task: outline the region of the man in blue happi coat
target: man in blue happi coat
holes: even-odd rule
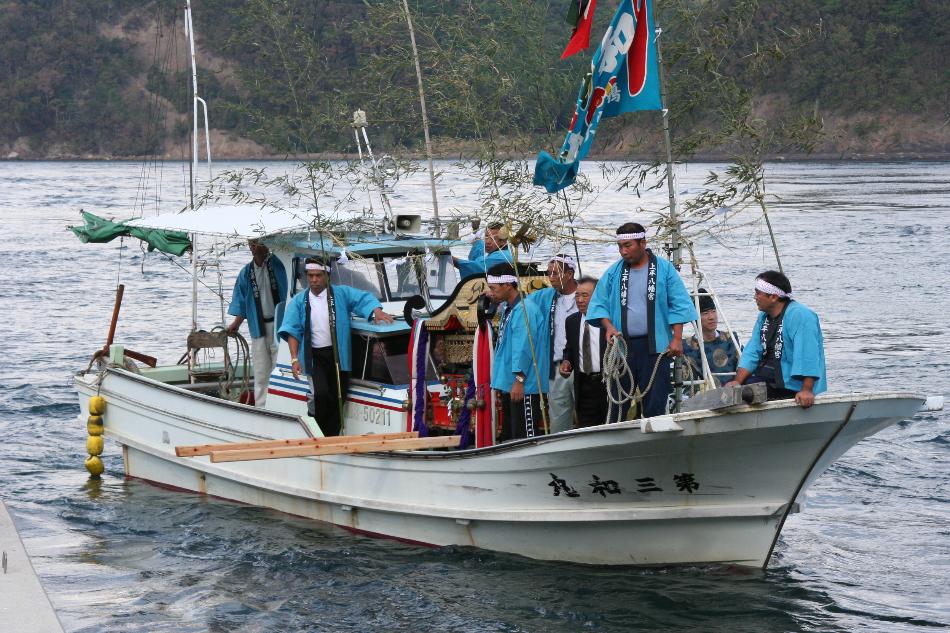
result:
[[[542,393],[546,393],[548,380],[544,363],[545,351],[538,346],[537,334],[544,325],[544,317],[534,303],[522,300],[514,267],[509,264],[500,264],[490,268],[487,279],[489,296],[492,300],[504,304],[499,323],[491,375],[491,386],[496,392],[502,403],[502,441],[537,436],[545,433]]]
[[[485,275],[492,266],[499,264],[513,264],[513,258],[507,243],[507,231],[501,223],[493,223],[487,227],[485,234],[482,254],[478,254],[477,249],[473,248],[476,252],[476,259],[466,259],[454,258],[453,261],[459,272],[461,279],[473,275]]]
[[[608,342],[622,336],[627,346],[626,360],[633,376],[634,383],[643,396],[640,409],[643,416],[648,417],[665,414],[672,385],[669,359],[683,354],[682,337],[683,324],[697,319],[697,313],[677,270],[668,260],[658,257],[647,247],[645,228],[638,223],[631,222],[618,227],[616,238],[621,259],[607,270],[597,285],[586,315],[587,320],[604,328]],[[627,411],[611,404],[609,420],[613,422],[623,420]],[[655,370],[652,386],[647,389]],[[632,387],[625,383],[624,390]],[[660,358],[664,353],[668,358]]]
[[[547,373],[541,374],[549,380],[547,395],[549,430],[553,433],[572,429],[574,420],[574,374],[564,375],[556,371],[562,359],[567,340],[565,326],[568,316],[578,312],[575,300],[577,285],[575,278],[577,265],[574,258],[565,254],[558,254],[550,259],[547,269],[547,275],[550,286],[533,292],[524,299],[535,304],[543,316],[543,327],[534,333],[539,342],[538,349],[543,350]]]
[[[817,313],[792,298],[792,287],[785,274],[770,270],[757,275],[755,282],[755,301],[760,312],[749,341],[741,355],[735,380],[727,385],[766,382],[769,399],[794,399],[803,409],[812,406],[815,396],[827,390],[822,333]]]
[[[468,254],[467,259],[471,261],[476,261],[484,255],[484,240],[483,238],[484,232],[479,230],[481,221],[477,217],[471,221],[471,227],[473,232],[472,237],[472,244]]]
[[[275,336],[275,319],[287,296],[288,282],[285,268],[277,257],[272,257],[267,247],[258,240],[251,239],[248,243],[253,259],[241,269],[234,286],[228,313],[236,318],[227,326],[228,332],[236,332],[246,319],[251,338],[251,354],[254,382],[254,401],[256,406],[264,407],[270,375],[276,363],[277,351],[277,340]]]
[[[739,348],[735,335],[718,329],[718,313],[714,300],[704,288],[698,288],[699,300],[700,324],[703,350],[713,383],[718,387],[734,379],[739,359]],[[701,380],[704,375],[699,339],[696,335],[684,340],[684,356],[694,377]]]
[[[305,265],[309,288],[296,294],[288,305],[278,334],[287,341],[292,361],[292,369],[295,379],[302,373],[308,373],[312,382],[314,411],[309,412],[317,421],[325,437],[339,435],[342,428],[343,400],[346,396],[351,366],[351,314],[381,323],[393,323],[393,317],[383,311],[380,300],[371,293],[343,285],[330,285],[330,264],[319,258],[307,258]]]

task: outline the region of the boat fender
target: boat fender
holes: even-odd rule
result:
[[[88,436],[86,442],[86,448],[89,456],[84,463],[92,478],[98,478],[104,471],[104,465],[99,456],[104,450],[104,428],[102,415],[106,407],[106,400],[101,396],[90,397],[88,407],[90,415],[87,421],[87,428]]]
[[[101,435],[95,436],[90,435],[87,439],[86,444],[87,451],[90,456],[97,457],[103,452],[104,446],[104,439]]]
[[[102,416],[89,416],[87,423],[87,431],[89,436],[101,436],[104,432],[104,427],[102,423]]]
[[[684,429],[674,420],[673,416],[667,415],[663,416],[658,416],[641,421],[641,430],[643,433],[674,432],[682,431]]]
[[[85,461],[85,466],[87,470],[92,476],[94,478],[98,478],[104,471],[104,465],[99,456],[90,456]]]
[[[101,396],[96,396],[89,398],[88,406],[90,415],[100,416],[105,412],[106,400]]]

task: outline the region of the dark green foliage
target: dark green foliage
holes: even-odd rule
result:
[[[677,154],[709,149],[775,151],[804,141],[822,113],[916,113],[947,118],[950,95],[950,3],[941,0],[656,0],[669,72],[669,91]],[[368,111],[378,146],[421,148],[422,129],[415,74],[401,0],[196,0],[194,9],[199,41],[199,91],[209,103],[212,126],[242,135],[285,153],[353,151],[350,113],[359,106]],[[0,5],[0,146],[25,137],[40,152],[53,148],[77,154],[139,155],[160,152],[188,138],[190,70],[183,55],[149,56],[142,47],[157,22],[157,37],[183,42],[181,3],[174,0],[120,0],[72,1],[7,0]],[[560,143],[590,51],[563,62],[558,57],[571,32],[564,22],[565,0],[411,0],[433,137],[446,149],[457,138],[527,155]],[[622,128],[627,128],[625,151],[657,151],[655,114],[637,114],[604,121],[595,151],[603,151]],[[617,0],[601,0],[593,31],[594,47],[617,6]]]

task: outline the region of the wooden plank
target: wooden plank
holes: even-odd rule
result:
[[[224,462],[269,459],[292,457],[313,456],[352,453],[383,452],[429,448],[455,447],[459,445],[461,436],[451,436],[352,442],[324,446],[314,445],[215,451],[211,452],[211,462]]]
[[[214,444],[183,446],[175,446],[176,455],[180,457],[189,457],[209,455],[213,452],[265,448],[308,446],[322,446],[365,441],[375,441],[387,439],[406,439],[418,437],[418,432],[401,432],[347,436],[340,436],[317,438],[304,438],[256,441],[251,442]]]

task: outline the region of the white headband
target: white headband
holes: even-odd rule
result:
[[[490,284],[501,284],[506,283],[517,284],[518,280],[516,276],[510,275],[502,275],[498,276],[488,275],[487,278],[487,282]]]
[[[548,262],[559,262],[573,271],[576,271],[577,267],[576,262],[572,256],[566,255],[554,255]]]
[[[307,271],[315,270],[318,271],[328,271],[327,267],[317,263],[307,263],[305,267]]]
[[[645,232],[640,232],[638,233],[622,233],[616,235],[616,241],[638,240],[643,239],[647,236]]]
[[[787,293],[776,286],[760,278],[756,278],[754,286],[755,289],[767,294],[775,295],[781,298],[791,298],[791,292]]]

